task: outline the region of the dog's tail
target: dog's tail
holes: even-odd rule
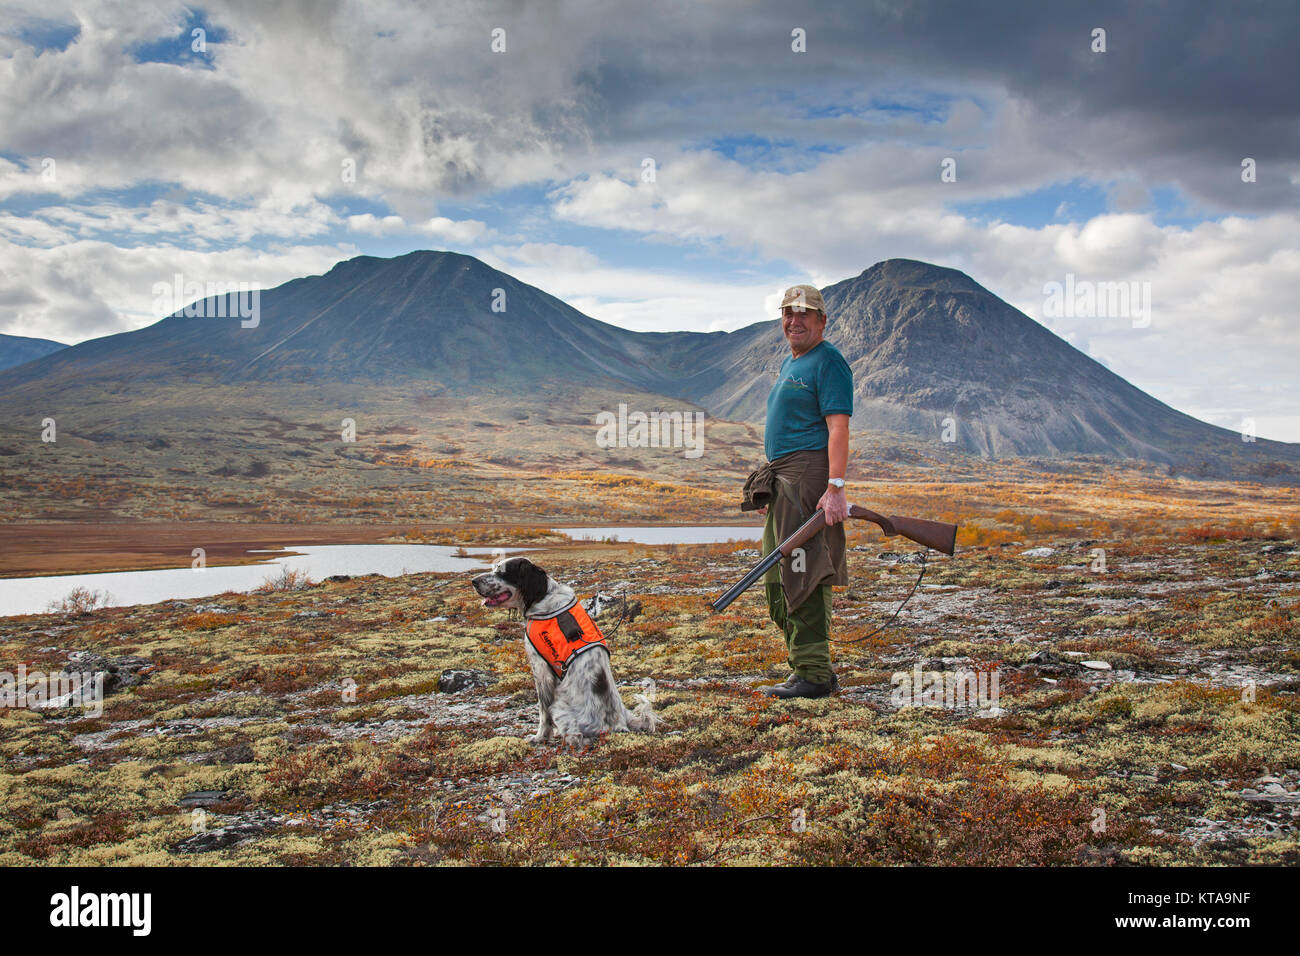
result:
[[[655,733],[663,718],[654,712],[650,697],[645,693],[635,694],[636,706],[628,712],[626,717],[629,729],[634,732]]]

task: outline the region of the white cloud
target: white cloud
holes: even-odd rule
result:
[[[269,252],[245,248],[208,252],[163,245],[122,248],[106,242],[83,240],[48,249],[33,248],[0,241],[0,282],[6,289],[20,285],[32,292],[28,302],[6,309],[4,332],[74,343],[89,338],[145,327],[158,319],[152,312],[154,283],[171,281],[176,272],[184,275],[186,281],[236,283],[245,282],[259,288],[271,288],[293,278],[326,272],[339,260],[359,254],[354,246],[293,246]]]
[[[484,237],[487,232],[486,224],[477,220],[454,221],[445,217],[434,217],[423,224],[422,230],[430,235],[451,243],[470,244]]]
[[[558,270],[581,271],[596,269],[600,263],[599,257],[586,248],[576,246],[552,243],[524,243],[517,246],[493,245],[490,253],[503,263],[503,271],[517,272],[520,267],[540,267],[550,271]]]

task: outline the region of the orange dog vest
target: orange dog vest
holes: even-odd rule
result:
[[[526,631],[526,638],[561,680],[577,655],[596,647],[603,647],[608,652],[605,637],[580,602],[576,602],[553,618],[529,619]]]

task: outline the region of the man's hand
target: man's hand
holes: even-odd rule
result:
[[[757,509],[757,514],[764,516],[766,515],[768,509],[766,505],[762,507]]]
[[[824,510],[826,525],[832,525],[844,521],[848,516],[848,506],[846,491],[830,485],[818,502],[818,507]]]

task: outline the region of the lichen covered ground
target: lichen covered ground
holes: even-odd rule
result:
[[[833,652],[843,691],[830,699],[778,702],[754,689],[785,677],[784,649],[755,588],[718,616],[704,606],[755,560],[737,545],[553,550],[535,559],[583,594],[622,592],[642,606],[634,619],[607,627],[624,700],[648,693],[663,721],[657,735],[616,734],[581,751],[525,743],[537,716],[516,619],[483,608],[464,576],[426,574],[331,581],[300,589],[0,620],[2,668],[59,671],[74,651],[148,660],[141,682],[108,695],[102,716],[22,707],[0,710],[0,865],[162,865],[579,863],[758,864],[1055,864],[1300,863],[1300,551],[1292,538],[1206,532],[1097,541],[1049,533],[961,549],[955,559],[931,559],[923,585],[893,628]],[[882,553],[889,546],[855,528],[851,588],[835,593],[836,639],[864,637],[910,588],[917,566]],[[998,671],[995,707],[899,706],[893,674],[921,672]],[[447,670],[480,671],[487,685],[440,691]]]

